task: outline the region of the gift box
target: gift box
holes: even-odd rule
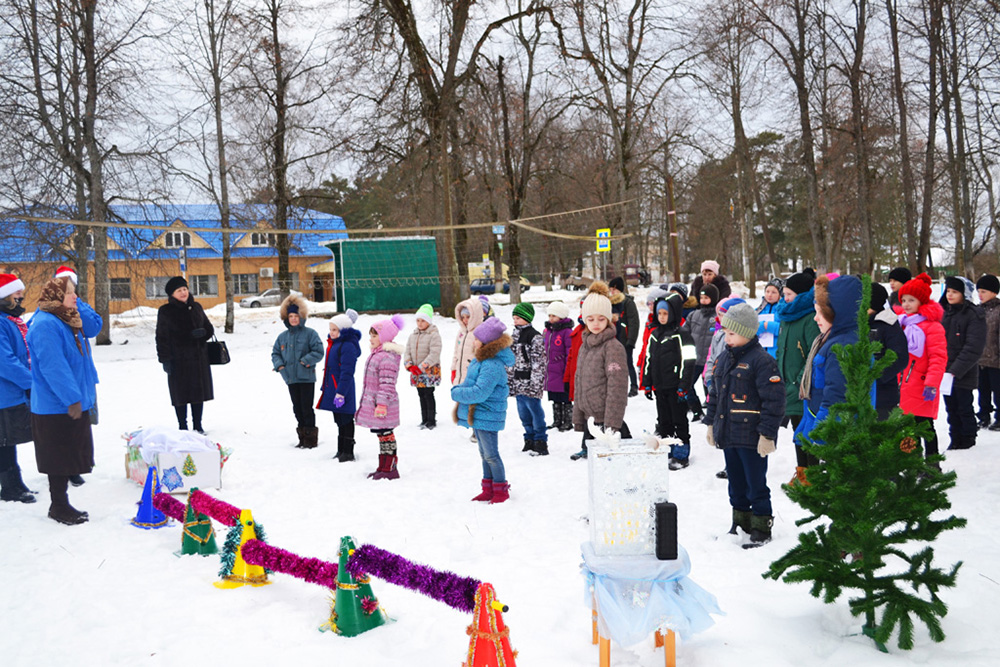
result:
[[[232,452],[200,434],[172,429],[153,428],[136,431],[123,436],[127,440],[125,460],[126,476],[139,484],[144,484],[149,465],[156,465],[159,471],[161,490],[171,493],[186,494],[193,488],[206,489],[221,489],[221,476],[223,467]]]
[[[597,556],[651,555],[655,553],[655,504],[669,500],[669,448],[652,449],[644,442],[637,440],[623,440],[614,448],[588,440],[588,457],[591,543]]]

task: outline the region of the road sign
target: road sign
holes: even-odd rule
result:
[[[498,235],[503,235],[505,232],[505,225],[493,225],[492,228],[493,234]]]
[[[597,236],[596,249],[597,252],[609,252],[611,248],[610,240],[611,232],[610,228],[605,228],[596,230],[596,238]]]
[[[488,263],[490,262],[490,256],[487,252],[482,255],[483,262]]]

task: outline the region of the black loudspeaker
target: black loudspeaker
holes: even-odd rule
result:
[[[675,560],[678,556],[677,523],[677,506],[670,502],[662,502],[654,504],[655,524],[655,553],[658,560]]]

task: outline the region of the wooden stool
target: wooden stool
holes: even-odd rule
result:
[[[600,636],[598,628],[598,613],[595,599],[592,608],[592,645],[599,645],[599,667],[611,667],[611,650],[610,639]],[[665,667],[676,667],[676,638],[673,630],[667,630],[666,636],[656,629],[654,636],[655,648],[664,647]]]

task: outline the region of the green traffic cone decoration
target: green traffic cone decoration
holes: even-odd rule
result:
[[[216,542],[214,529],[211,520],[206,515],[196,512],[193,507],[191,501],[191,495],[199,489],[193,487],[189,492],[183,529],[182,546],[179,555],[198,555],[205,556],[218,554],[219,550]]]
[[[371,589],[369,576],[365,575],[356,580],[348,571],[348,561],[355,551],[355,545],[352,537],[346,536],[341,539],[338,564],[337,585],[328,627],[338,634],[349,637],[356,636],[386,623],[387,617]]]

